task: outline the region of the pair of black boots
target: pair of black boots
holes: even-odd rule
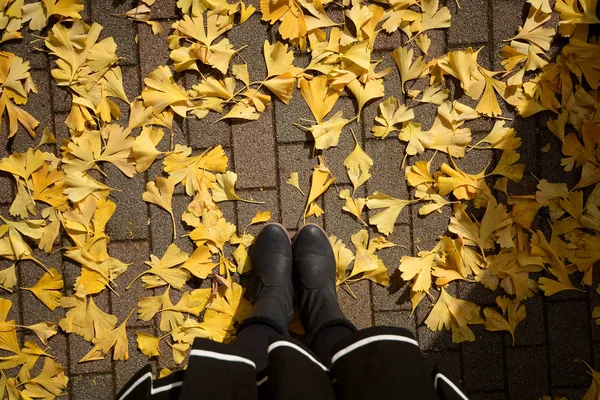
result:
[[[285,228],[281,225],[273,223],[265,226],[255,240],[251,257],[252,271],[259,283],[251,316],[244,321],[242,326],[254,323],[261,323],[271,326],[281,334],[288,335],[288,325],[294,314],[294,293],[295,293],[300,312],[300,319],[307,334],[306,340],[309,344],[318,333],[327,327],[341,325],[356,330],[340,309],[337,298],[336,287],[336,262],[332,247],[323,229],[317,225],[308,224],[301,228],[292,242]]]

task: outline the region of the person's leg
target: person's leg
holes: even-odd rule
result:
[[[235,338],[229,345],[233,347],[245,351],[251,359],[256,365],[256,370],[259,371],[263,370],[267,365],[268,356],[267,351],[269,341],[269,337],[279,334],[279,331],[268,325],[257,323],[247,325],[240,330]]]
[[[310,344],[311,349],[321,360],[326,366],[330,367],[331,363],[332,349],[335,344],[349,336],[356,331],[345,325],[333,325],[322,330],[315,336]]]
[[[296,294],[298,299],[301,321],[307,334],[307,344],[321,359],[328,366],[331,362],[331,349],[332,345],[356,331],[354,325],[345,317],[338,304],[335,279],[336,267],[335,255],[326,234],[318,225],[308,224],[301,229],[296,236],[293,245],[293,263]]]
[[[236,339],[230,344],[234,347],[245,350],[253,359],[257,367],[257,371],[261,371],[267,364],[267,356],[268,338],[276,334],[289,335],[287,328],[289,321],[293,315],[292,251],[290,240],[287,232],[284,227],[278,224],[267,224],[261,231],[254,241],[251,257],[252,273],[257,280],[257,291],[251,314],[240,325]]]

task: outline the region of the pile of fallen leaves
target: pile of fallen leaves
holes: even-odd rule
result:
[[[599,22],[594,1],[557,0],[553,11],[560,17],[559,33],[567,43],[553,61],[548,55],[555,34],[548,0],[529,0],[524,24],[499,53],[504,71],[490,71],[479,64],[480,49],[454,50],[438,58],[429,55],[430,30],[450,27],[450,11],[436,0],[315,2],[280,0],[260,2],[262,20],[276,25],[281,41],[265,42],[262,49],[267,73],[254,81],[240,52],[245,47],[222,36],[256,13],[254,6],[223,1],[179,0],[182,19],[173,23],[168,40],[174,72],[197,71],[198,83],[188,88],[178,85],[169,66],[160,66],[145,78],[142,93],[132,100],[125,94],[116,41],[102,35],[102,26],[81,21],[81,0],[45,0],[24,4],[18,0],[0,1],[0,42],[20,40],[22,26],[44,33],[45,50],[52,56],[52,78],[72,95],[71,110],[65,121],[71,136],[60,144],[61,158],[38,149],[40,145],[57,143],[54,135],[21,107],[37,89],[28,62],[10,52],[0,52],[0,116],[8,116],[9,138],[23,128],[30,134],[42,133],[38,147],[0,159],[0,169],[15,178],[16,197],[0,226],[0,256],[16,263],[0,272],[0,289],[10,292],[16,289],[16,270],[20,260],[31,260],[46,272],[30,290],[48,309],[66,308],[65,318],[22,327],[7,319],[12,302],[0,299],[0,348],[9,355],[0,358],[0,398],[53,398],[65,391],[68,380],[62,367],[38,343],[17,341],[17,330],[31,330],[43,345],[59,330],[85,338],[91,349],[79,362],[99,361],[112,351],[113,360],[128,360],[127,322],[134,317],[147,322],[158,315],[161,337],[137,332],[138,348],[149,357],[160,356],[159,342],[167,340],[177,364],[183,364],[194,337],[201,337],[227,343],[251,308],[237,277],[251,270],[248,250],[254,238],[246,227],[271,220],[270,211],[259,211],[243,230],[226,220],[218,204],[224,201],[247,201],[235,193],[236,174],[228,169],[228,159],[220,145],[198,155],[185,145],[172,143],[174,116],[202,119],[210,113],[221,113],[221,119],[256,120],[275,100],[287,104],[298,90],[315,118],[301,127],[312,135],[316,161],[299,221],[324,214],[317,201],[336,181],[327,165],[327,150],[336,146],[347,124],[361,117],[363,105],[386,96],[384,77],[391,69],[379,69],[380,60],[372,58],[375,42],[399,30],[408,41],[390,54],[398,69],[403,90],[382,100],[371,129],[380,140],[395,134],[406,146],[403,167],[414,198],[401,200],[378,191],[363,199],[355,191],[370,178],[373,161],[358,143],[344,162],[353,190],[340,190],[344,210],[366,227],[373,226],[383,235],[372,239],[365,228],[352,235],[353,252],[337,237],[330,238],[336,254],[338,287],[366,278],[382,286],[389,283],[388,271],[377,252],[396,245],[387,239],[406,205],[418,206],[420,216],[453,207],[447,235],[441,236],[434,248],[398,260],[402,279],[410,281],[413,312],[427,295],[438,299],[425,322],[431,330],[451,329],[453,342],[475,341],[470,325],[483,323],[489,331],[509,331],[514,340],[516,326],[526,317],[526,301],[541,291],[547,296],[592,285],[592,267],[600,258],[600,106],[600,47],[588,26]],[[177,218],[190,227],[195,249],[190,255],[172,243],[163,255],[151,255],[146,270],[129,284],[157,290],[158,295],[141,298],[124,321],[100,309],[93,300],[102,291],[127,292],[114,282],[129,266],[109,254],[106,225],[116,208],[102,168],[108,162],[132,179],[160,161],[165,174],[148,183],[142,199],[170,213],[175,239]],[[581,180],[571,189],[565,183],[540,180],[535,194],[513,196],[507,188],[522,179],[525,165],[519,164],[521,139],[502,115],[507,106],[525,118],[544,111],[551,116],[547,128],[561,140],[564,170],[581,169]],[[450,295],[447,287],[457,280],[505,292],[497,298],[498,309],[485,308]],[[65,292],[60,272],[37,259],[35,253],[60,251],[82,268],[74,286]],[[472,175],[460,170],[453,161],[479,149],[492,149],[500,153],[498,163]],[[142,0],[139,6],[121,16],[148,24],[157,35],[162,26],[150,18],[153,0]],[[497,119],[488,135],[475,144],[465,122],[480,118]],[[425,128],[415,118],[414,108],[426,103],[438,106],[434,124]],[[191,200],[182,215],[173,214],[172,197],[176,186],[181,184]],[[357,102],[358,115],[330,112],[345,91]],[[433,172],[431,162],[411,160],[427,150],[443,153],[446,160]],[[475,109],[450,97],[451,81],[476,103]],[[310,53],[310,62],[304,69],[294,65],[294,49]],[[193,279],[208,280],[210,287],[192,290],[186,283]],[[166,132],[171,132],[170,152],[157,150]],[[286,181],[304,195],[297,171]],[[600,387],[596,371],[588,396],[595,397]],[[428,82],[423,91],[409,88],[417,80]],[[342,12],[344,24],[333,21],[328,13]],[[129,120],[124,121],[119,104],[128,105]],[[58,237],[65,237],[65,248],[54,248]],[[43,366],[37,376],[31,376],[38,360]],[[600,307],[592,313],[600,325]],[[174,305],[170,292],[180,292]]]

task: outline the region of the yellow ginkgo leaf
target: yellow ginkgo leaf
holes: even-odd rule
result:
[[[103,337],[94,341],[94,347],[77,362],[84,362],[98,360],[102,360],[107,353],[113,348],[113,360],[119,360],[126,361],[128,358],[128,343],[126,327],[127,321],[135,310],[134,309],[118,327],[109,332]]]
[[[336,285],[338,286],[344,281],[348,267],[355,257],[351,250],[346,247],[342,240],[334,236],[330,236],[329,239],[333,249],[336,261]]]
[[[299,83],[301,94],[305,100],[317,122],[319,124],[329,112],[337,100],[340,94],[339,92],[330,88],[327,81],[327,77],[322,75],[314,78],[311,80],[299,79]]]
[[[216,181],[212,189],[212,197],[215,202],[230,201],[241,201],[249,203],[262,204],[265,202],[260,202],[252,200],[248,200],[240,198],[235,192],[235,184],[237,180],[237,174],[231,171],[228,171],[224,174],[216,174]]]
[[[135,159],[136,163],[135,167],[137,172],[142,172],[148,169],[157,157],[163,153],[157,150],[156,147],[163,137],[165,132],[161,129],[148,126],[144,126],[139,136],[135,138],[131,151],[131,156]]]
[[[520,303],[518,299],[512,300],[506,297],[497,296],[496,302],[502,311],[502,315],[493,308],[485,308],[483,312],[485,316],[485,329],[492,331],[507,331],[511,334],[513,345],[515,344],[515,330],[517,326],[526,316],[526,312],[525,305]]]
[[[323,211],[316,205],[315,200],[327,191],[328,187],[335,182],[335,178],[330,178],[330,170],[326,165],[324,159],[319,155],[317,165],[313,167],[313,170],[311,182],[311,186],[304,212],[304,218],[307,218],[312,215],[319,215],[315,206],[319,209],[322,215]]]
[[[380,125],[374,125],[372,129],[374,136],[384,140],[387,136],[392,132],[397,130],[396,124],[408,121],[414,118],[414,114],[413,110],[408,108],[404,105],[400,105],[398,101],[392,96],[391,96],[379,105],[379,114],[374,120]]]
[[[360,122],[360,117],[363,107],[370,101],[374,99],[383,97],[385,93],[383,82],[383,79],[371,79],[364,84],[360,83],[358,79],[355,79],[348,84],[347,87],[356,99],[358,104],[358,109],[357,118]]]
[[[137,276],[128,286],[128,288],[141,276],[145,287],[150,288],[159,287],[168,284],[179,290],[181,290],[186,281],[190,278],[189,272],[178,267],[174,268],[188,260],[189,255],[181,250],[176,244],[171,243],[161,259],[152,254],[150,256],[151,260],[144,263],[151,267],[151,268]],[[150,273],[150,277],[143,276]]]
[[[408,46],[404,47],[401,46],[393,51],[391,55],[398,68],[401,79],[402,91],[405,92],[405,83],[409,81],[421,78],[427,75],[429,68],[423,60],[422,56],[417,57],[413,64],[413,49]]]
[[[36,284],[32,287],[23,289],[31,292],[51,310],[53,310],[59,306],[62,295],[60,291],[63,287],[63,279],[56,269],[50,268],[48,272],[44,274]]]
[[[394,224],[403,208],[414,201],[408,200],[403,200],[391,197],[380,192],[376,192],[367,198],[366,206],[370,209],[386,208],[387,209],[369,217],[369,224],[377,226],[378,231],[386,235],[388,235],[392,233],[394,229]]]
[[[142,332],[136,330],[136,340],[139,348],[142,353],[148,357],[160,356],[161,354],[159,349],[159,345],[161,338]]]
[[[452,342],[459,343],[466,341],[474,341],[475,337],[468,324],[480,324],[484,322],[480,315],[480,307],[471,302],[455,298],[449,295],[444,288],[442,288],[438,300],[425,321],[426,324],[430,330],[435,331],[445,329],[452,329]]]
[[[254,216],[248,226],[255,224],[263,223],[269,221],[271,218],[271,212],[269,211],[257,211],[256,215]]]
[[[299,182],[299,177],[298,172],[291,172],[290,176],[286,182],[288,184],[296,188],[297,189],[304,195],[304,193],[300,187]]]
[[[146,185],[146,191],[142,194],[142,199],[147,202],[152,203],[164,209],[170,214],[173,227],[173,238],[177,238],[176,231],[176,225],[172,208],[172,198],[176,182],[174,180],[167,178],[157,177],[155,182],[148,182]]]
[[[348,155],[344,161],[344,166],[346,167],[348,175],[354,187],[353,193],[356,192],[356,189],[368,180],[372,175],[368,172],[373,165],[373,160],[360,146],[353,132],[352,131],[355,142],[355,149]]]
[[[366,204],[366,199],[362,198],[352,198],[348,189],[340,190],[339,197],[345,200],[345,204],[341,209],[355,216],[365,227],[369,225],[364,221],[363,216],[363,211]]]
[[[183,117],[186,117],[187,112],[191,104],[190,99],[183,88],[179,87],[174,80],[170,69],[166,66],[159,66],[157,69],[150,73],[148,77],[144,79],[145,87],[141,94],[143,101],[146,106],[151,106],[156,113],[162,112],[165,108],[170,107],[174,112]]]
[[[0,271],[0,288],[9,291],[7,292],[12,292],[12,288],[17,284],[17,280],[15,270],[15,263],[11,266]]]
[[[201,279],[206,279],[207,277],[217,265],[212,260],[212,254],[208,246],[203,244],[198,246],[191,255],[181,266],[181,268],[185,269],[195,276]]]
[[[48,344],[47,340],[51,337],[57,334],[57,325],[53,322],[41,322],[31,325],[25,326],[25,328],[32,331],[40,340],[43,344],[47,346]]]

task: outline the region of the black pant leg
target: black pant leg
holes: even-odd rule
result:
[[[324,329],[317,334],[309,345],[311,349],[320,359],[322,363],[329,367],[331,366],[332,347],[341,340],[351,335],[355,331],[344,325],[333,325]]]
[[[245,326],[238,332],[236,337],[229,345],[233,347],[245,351],[256,365],[256,371],[259,372],[263,370],[268,364],[268,357],[267,350],[269,343],[269,337],[279,335],[278,331],[270,326],[258,323],[254,323]]]

